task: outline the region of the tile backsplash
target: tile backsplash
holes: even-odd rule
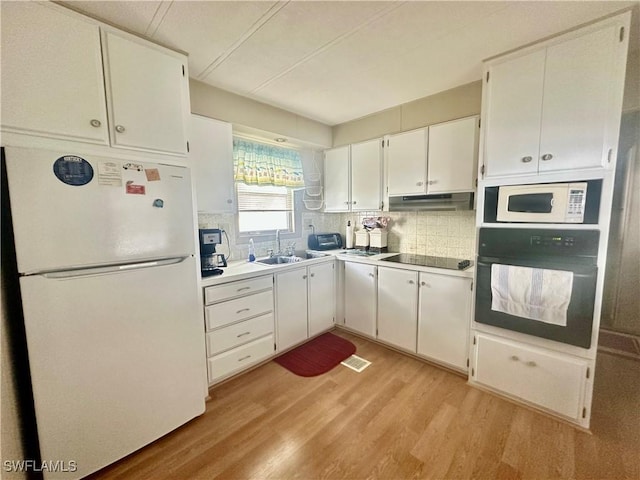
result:
[[[339,232],[344,235],[346,230],[347,221],[351,221],[356,230],[362,228],[362,218],[384,216],[390,219],[388,227],[388,251],[426,255],[473,259],[475,252],[475,211],[451,212],[381,212],[377,211],[352,213],[320,213],[309,211],[302,211],[302,233],[299,238],[282,240],[283,247],[295,241],[295,249],[307,249],[307,236],[312,232],[308,225],[313,225],[316,232]],[[231,260],[239,260],[248,258],[248,245],[236,242],[235,216],[227,214],[198,214],[199,228],[222,228],[227,232],[230,246]],[[275,241],[260,242],[255,239],[256,256],[267,256],[267,249],[275,249]],[[227,244],[225,239],[224,244],[217,250],[222,253],[227,253]]]

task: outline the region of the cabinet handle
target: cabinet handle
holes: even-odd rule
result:
[[[232,204],[233,202],[233,200],[232,199],[228,199],[227,202],[228,204]]]
[[[96,119],[92,119],[90,122],[90,125],[97,128],[101,126],[101,122],[100,121]]]
[[[240,362],[248,359],[251,358],[251,355],[248,355],[246,356],[239,359],[238,358],[238,362]]]
[[[368,275],[373,278],[374,277],[376,276],[372,273],[369,273]]]
[[[343,202],[347,205],[351,202],[348,201]]]
[[[535,367],[537,365],[536,362],[532,361],[527,361],[525,364],[530,367]]]
[[[427,184],[432,185],[437,183],[437,180],[431,180],[427,182],[429,183]]]
[[[237,289],[237,293],[238,292],[245,290],[249,290],[252,288],[250,287],[244,287]]]
[[[243,333],[242,333],[238,335],[237,334],[237,338],[240,338],[247,335],[250,335],[250,332],[245,332]]]
[[[307,275],[306,274],[302,276],[302,279],[307,279]]]
[[[422,281],[420,284],[421,286],[430,288],[430,284],[425,283],[427,282]]]
[[[416,186],[421,186],[425,183],[423,182],[418,182],[417,181]]]
[[[350,202],[354,205],[358,202],[355,201]]]
[[[315,276],[315,273],[311,273],[310,276],[313,277]]]
[[[514,355],[509,358],[514,361],[518,361],[520,360],[518,356]]]
[[[553,155],[551,154],[545,154],[541,157],[543,161],[548,161],[552,159],[553,157]]]
[[[236,314],[239,314],[243,312],[250,311],[250,308],[244,308],[242,309],[237,311]]]
[[[521,161],[524,163],[530,163],[532,160],[532,156],[526,156],[521,159]]]
[[[125,127],[121,125],[116,125],[115,128],[116,132],[121,133],[125,132]]]
[[[413,284],[416,283],[412,280],[409,280],[408,282],[409,284]]]

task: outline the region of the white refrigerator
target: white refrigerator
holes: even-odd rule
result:
[[[206,391],[205,341],[198,293],[190,171],[186,168],[65,152],[8,147],[4,149],[31,378],[40,451],[44,478],[81,478],[137,450],[204,412]]]

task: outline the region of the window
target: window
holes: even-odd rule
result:
[[[240,237],[274,234],[275,229],[296,232],[294,189],[304,186],[301,157],[299,151],[236,138],[234,138],[234,174],[238,203],[238,230]]]

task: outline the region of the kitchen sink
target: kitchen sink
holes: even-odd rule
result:
[[[302,251],[295,251],[293,255],[276,255],[256,260],[256,263],[267,265],[274,265],[294,263],[316,258],[320,258],[328,255],[326,254],[314,252]]]

